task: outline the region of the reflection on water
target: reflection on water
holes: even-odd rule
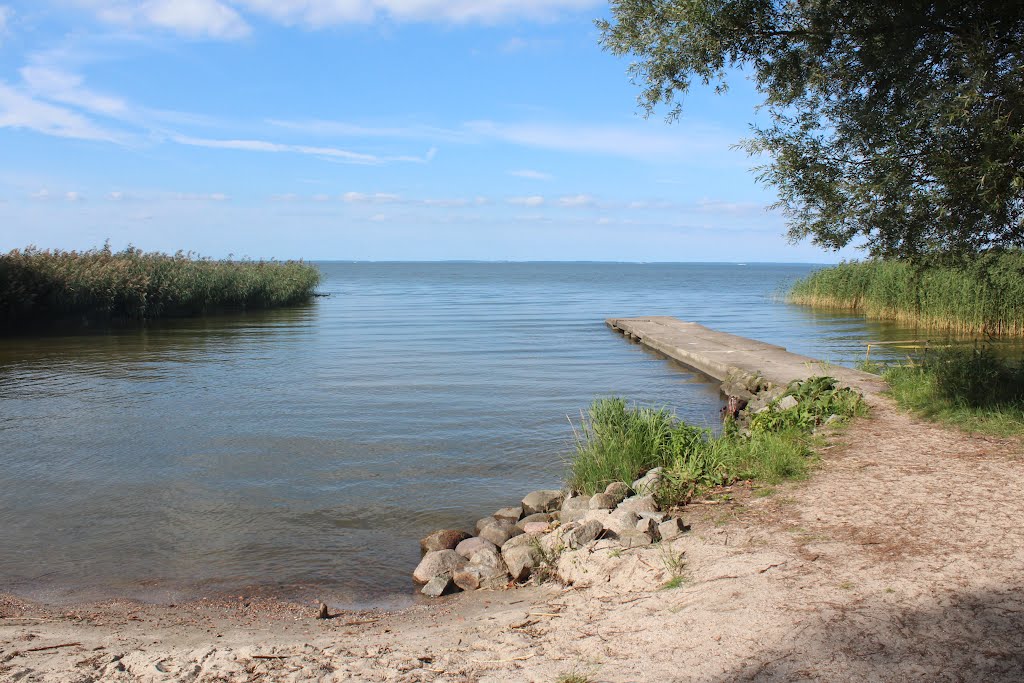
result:
[[[532,489],[559,485],[572,437],[565,417],[576,415],[597,395],[619,394],[650,404],[670,406],[691,423],[713,424],[719,404],[717,389],[692,373],[614,335],[602,325],[606,316],[675,315],[844,365],[864,357],[864,340],[914,339],[914,331],[778,303],[772,294],[810,268],[790,265],[453,264],[330,264],[323,264],[327,297],[301,308],[116,329],[0,338],[0,455],[3,467],[0,510],[0,590],[70,599],[115,594],[170,599],[185,592],[257,585],[297,595],[312,590],[338,604],[369,604],[408,595],[420,537],[438,527],[463,527]],[[903,352],[880,348],[874,356]]]

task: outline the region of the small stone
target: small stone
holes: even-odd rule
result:
[[[640,510],[635,512],[642,519],[652,519],[660,524],[661,523],[667,521],[670,517],[670,515],[666,513],[658,511],[652,511]]]
[[[824,426],[829,426],[839,422],[843,419],[837,414],[831,414],[824,422]]]
[[[516,528],[521,530],[525,529],[525,525],[536,522],[540,522],[549,523],[552,519],[552,515],[547,513],[535,513],[526,516],[519,520],[515,525]]]
[[[498,522],[499,520],[493,516],[490,516],[479,519],[476,523],[474,527],[476,535],[479,535],[483,528],[489,526]]]
[[[485,566],[470,565],[454,574],[453,579],[456,586],[465,591],[474,590],[497,590],[506,587],[511,580],[511,578],[504,568],[499,569]]]
[[[629,510],[618,509],[610,514],[603,525],[605,530],[614,537],[623,533],[634,532],[636,528],[639,518],[635,513]]]
[[[591,497],[589,501],[589,508],[593,510],[606,509],[612,509],[621,501],[613,495],[605,493],[598,493]]]
[[[654,541],[660,540],[659,524],[655,520],[648,518],[642,518],[637,522],[636,530],[647,535]]]
[[[672,518],[658,525],[658,531],[662,541],[670,541],[675,540],[681,536],[688,528],[680,518]]]
[[[619,504],[618,509],[623,510],[629,510],[636,513],[643,512],[658,512],[658,507],[653,496],[649,495],[642,495],[627,498]]]
[[[633,548],[637,547],[648,546],[652,544],[652,538],[645,533],[634,530],[630,530],[619,533],[617,537],[617,542],[625,548]]]
[[[561,511],[565,512],[573,510],[584,510],[588,509],[589,500],[589,496],[573,496],[575,497],[565,498],[561,506]]]
[[[650,470],[642,477],[632,483],[632,489],[640,496],[652,494],[656,491],[659,486],[661,481],[663,468],[659,467]]]
[[[436,576],[426,583],[421,592],[428,597],[439,597],[455,590],[455,585],[452,576],[445,576]]]
[[[518,506],[516,507],[508,507],[500,509],[494,513],[493,517],[499,520],[505,520],[514,523],[518,522],[523,514],[523,508]]]
[[[596,520],[588,520],[562,533],[561,538],[565,546],[571,549],[577,549],[597,539],[603,533],[604,528],[601,522]]]
[[[538,490],[529,494],[523,499],[522,504],[524,514],[528,515],[538,513],[545,513],[557,511],[560,507],[564,499],[564,493],[559,490]]]
[[[559,522],[563,525],[582,520],[586,517],[589,510],[587,509],[570,509],[568,510],[563,510],[558,513]]]
[[[461,542],[456,546],[455,551],[468,560],[475,552],[484,549],[490,549],[497,550],[497,545],[485,539],[477,537],[472,537]]]
[[[608,485],[605,490],[604,493],[612,496],[618,498],[618,502],[624,499],[630,494],[630,487],[624,482],[613,482]]]
[[[792,396],[785,396],[777,402],[775,407],[777,411],[784,411],[792,409],[798,406],[799,404],[798,400]]]
[[[317,619],[329,619],[330,617],[329,611],[327,605],[322,602],[319,605]]]
[[[521,529],[507,521],[496,521],[496,522],[481,529],[479,537],[484,539],[500,547],[509,539],[523,533]]]
[[[484,548],[473,553],[469,559],[470,563],[474,565],[488,567],[505,571],[505,565],[500,552],[497,548]]]
[[[454,572],[467,564],[466,559],[453,550],[442,550],[427,553],[413,572],[413,578],[416,583],[426,584],[432,579],[439,576],[451,577]]]
[[[540,537],[532,534],[520,534],[510,539],[500,547],[502,553],[513,548],[533,545],[539,542]]]
[[[528,579],[533,569],[539,565],[542,559],[541,551],[534,545],[525,545],[501,551],[509,572],[514,581],[521,582]]]
[[[522,526],[523,532],[527,534],[543,534],[550,530],[550,524],[547,522],[530,522]]]
[[[421,549],[423,553],[443,550],[453,550],[461,542],[471,537],[470,534],[460,530],[449,530],[439,530],[423,538],[420,542]]]

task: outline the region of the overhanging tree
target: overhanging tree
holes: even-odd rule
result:
[[[612,21],[598,21],[603,46],[615,54],[632,56],[631,75],[642,87],[640,102],[648,114],[665,104],[670,120],[679,116],[682,96],[695,80],[724,91],[729,73],[740,68],[755,80],[771,122],[741,144],[752,154],[766,154],[770,161],[757,169],[759,180],[776,187],[792,241],[808,238],[831,250],[861,242],[870,255],[918,260],[930,256],[961,256],[1024,245],[1024,3],[1007,0],[926,2],[922,0],[859,1],[855,0],[612,0]]]

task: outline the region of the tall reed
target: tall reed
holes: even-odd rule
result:
[[[0,255],[0,320],[10,329],[22,323],[73,319],[128,320],[199,315],[217,311],[265,308],[295,304],[309,299],[320,280],[320,273],[314,266],[298,261],[214,260],[179,251],[175,254],[147,253],[132,247],[116,253],[107,247],[86,251],[42,250],[32,247]]]
[[[975,263],[959,266],[935,266],[920,268],[901,262],[874,260],[844,263],[816,271],[793,285],[786,298],[793,303],[838,309],[863,314],[872,318],[895,321],[923,328],[956,334],[975,335],[984,333],[1001,336],[1024,336],[1024,252],[1008,252],[979,258]]]

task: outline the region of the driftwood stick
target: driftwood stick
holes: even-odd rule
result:
[[[40,647],[32,648],[24,650],[24,652],[39,652],[68,647],[76,646],[80,646],[82,644],[79,642],[73,642],[71,643],[67,643],[55,645]]]

